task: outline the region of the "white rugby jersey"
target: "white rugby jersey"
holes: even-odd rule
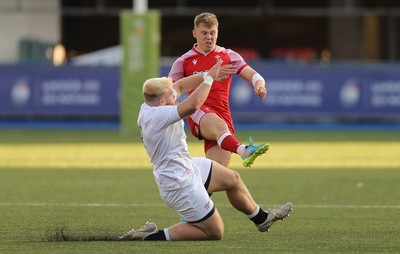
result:
[[[180,188],[186,185],[193,176],[194,170],[193,162],[188,150],[184,128],[184,122],[179,115],[176,105],[152,107],[144,103],[141,107],[138,118],[138,124],[141,129],[142,141],[149,156],[151,162],[154,167],[153,172],[154,177],[160,190],[166,191]]]

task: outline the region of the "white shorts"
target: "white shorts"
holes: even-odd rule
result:
[[[165,203],[171,208],[181,215],[187,222],[194,223],[200,222],[208,218],[213,214],[215,209],[213,201],[210,198],[204,186],[209,178],[211,167],[211,160],[204,158],[193,158],[195,168],[193,177],[191,178],[191,182],[184,187],[183,188],[169,191],[160,191],[160,194]]]

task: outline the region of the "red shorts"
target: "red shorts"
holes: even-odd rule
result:
[[[207,140],[201,135],[200,122],[201,118],[206,114],[210,113],[214,113],[218,115],[221,119],[225,121],[232,135],[234,135],[234,127],[230,113],[222,115],[223,114],[219,114],[215,111],[207,106],[203,106],[193,114],[187,118],[190,130],[193,136],[200,140],[204,140],[204,151],[206,152],[212,147],[218,145],[217,141],[215,140]]]

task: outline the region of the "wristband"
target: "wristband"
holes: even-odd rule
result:
[[[173,96],[174,100],[176,100],[178,96],[178,92],[173,88]]]
[[[208,75],[208,71],[204,71],[206,72],[203,72],[203,80],[205,80],[205,79]]]
[[[207,84],[211,86],[213,83],[214,79],[210,76],[206,76],[203,82],[203,83]]]
[[[264,81],[263,77],[258,73],[257,73],[253,75],[252,78],[252,83],[254,87],[256,83],[259,79],[260,80]]]

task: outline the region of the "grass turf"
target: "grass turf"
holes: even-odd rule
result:
[[[291,200],[294,204],[294,210],[288,219],[273,226],[269,233],[259,233],[246,217],[232,208],[222,192],[212,196],[223,218],[225,225],[225,235],[223,240],[215,242],[120,242],[114,240],[121,234],[133,227],[137,228],[147,220],[153,220],[162,228],[177,222],[180,218],[161,202],[148,162],[141,145],[133,142],[134,138],[126,138],[112,132],[14,132],[1,131],[0,138],[0,253],[188,253],[322,253],[397,253],[400,248],[400,221],[396,219],[400,208],[400,194],[396,189],[400,180],[399,141],[398,133],[375,132],[371,133],[320,132],[316,133],[306,132],[302,133],[288,132],[252,133],[256,141],[267,141],[271,143],[270,154],[257,160],[254,167],[250,169],[241,168],[235,158],[232,163],[239,172],[258,203],[266,208]],[[201,155],[203,147],[197,142],[189,145],[195,155]],[[240,136],[243,140],[249,133]]]

